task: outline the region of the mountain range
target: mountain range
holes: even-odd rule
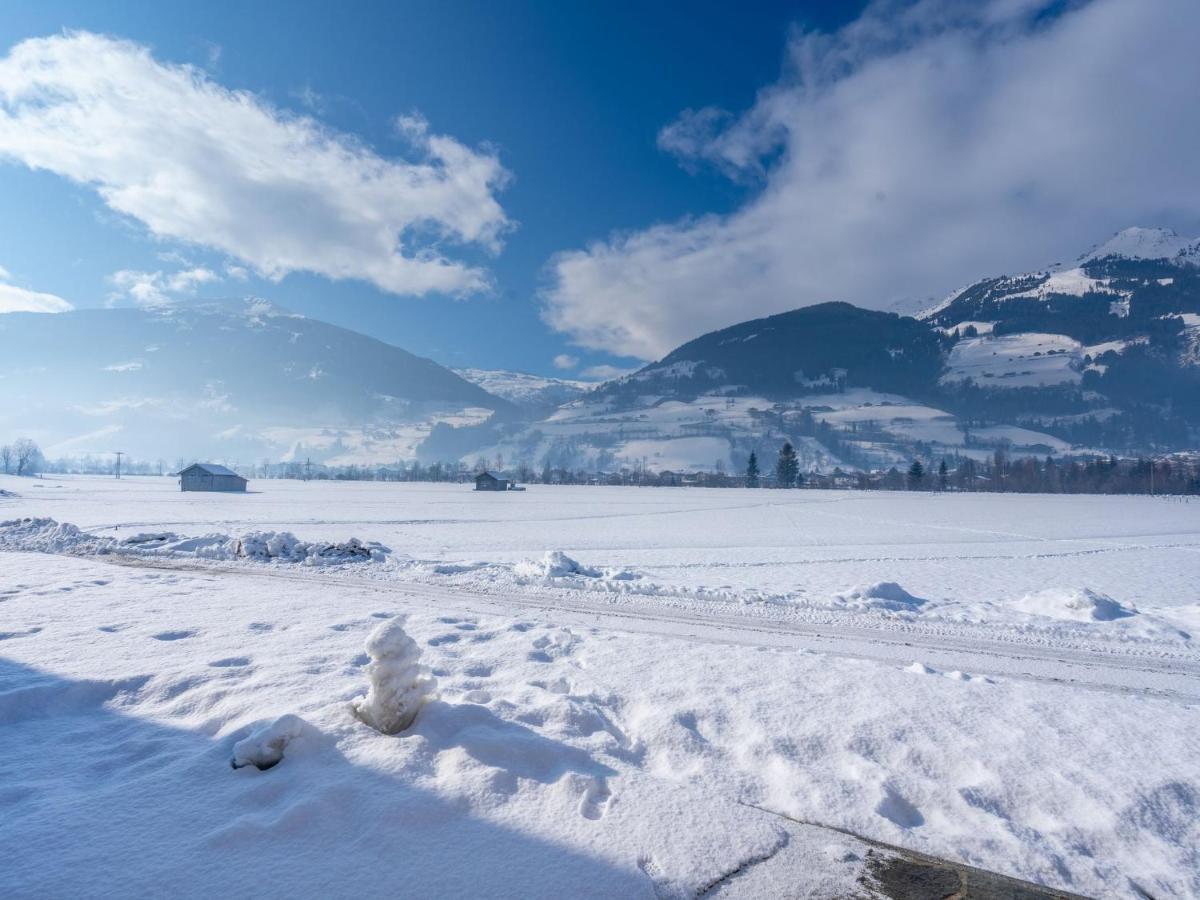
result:
[[[698,337],[635,373],[602,385],[492,370],[452,370],[365,335],[297,315],[261,300],[201,302],[150,309],[90,309],[56,314],[14,313],[0,316],[1,438],[19,433],[38,440],[51,458],[121,450],[149,459],[304,460],[339,465],[482,458],[495,466],[740,470],[751,451],[771,454],[784,439],[794,443],[806,468],[889,466],[919,456],[1019,454],[1075,455],[1176,450],[1196,447],[1200,416],[1200,244],[1165,229],[1134,228],[1121,232],[1070,262],[1030,273],[983,278],[913,317],[829,302],[738,324]]]
[[[121,450],[141,459],[188,460],[207,457],[242,462],[287,459],[371,463],[408,459],[438,422],[466,423],[518,413],[515,406],[438,364],[366,335],[291,313],[260,299],[171,305],[150,309],[84,309],[56,314],[14,313],[0,316],[0,382],[6,398],[0,409],[0,435],[24,434],[37,440],[50,458]]]

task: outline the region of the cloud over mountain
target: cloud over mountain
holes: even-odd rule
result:
[[[709,165],[760,188],[741,208],[728,215],[707,215],[620,233],[552,259],[545,299],[545,320],[583,346],[649,359],[698,334],[739,321],[749,309],[760,315],[833,299],[877,307],[945,293],[983,272],[1040,267],[1068,254],[1094,234],[1138,221],[1194,222],[1200,179],[1192,151],[1200,137],[1200,119],[1192,95],[1200,70],[1193,37],[1200,31],[1200,5],[1169,0],[1101,0],[1068,6],[1035,0],[924,0],[915,4],[876,2],[859,20],[833,34],[799,33],[791,40],[783,75],[740,117],[717,109],[688,110],[660,133],[659,144],[690,168]]]
[[[73,309],[73,305],[57,295],[27,289],[10,283],[11,275],[6,269],[0,266],[0,314],[18,312],[59,313]]]

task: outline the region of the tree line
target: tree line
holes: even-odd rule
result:
[[[1154,459],[1105,457],[1081,459],[1013,457],[1001,447],[984,459],[959,454],[933,459],[926,457],[884,470],[803,472],[794,446],[786,440],[777,452],[773,465],[760,462],[758,451],[750,452],[744,472],[736,475],[719,468],[711,472],[655,472],[641,465],[609,473],[545,465],[539,471],[523,463],[506,466],[503,460],[476,460],[473,465],[460,461],[433,462],[401,461],[391,464],[330,466],[305,460],[242,465],[234,461],[230,466],[248,478],[420,482],[468,482],[484,468],[523,483],[594,485],[801,488],[926,491],[1098,494],[1149,494],[1200,495],[1200,456],[1179,455]],[[113,474],[113,460],[93,456],[47,461],[35,442],[24,438],[0,447],[0,468],[6,474],[72,473]],[[128,459],[122,465],[123,474],[174,474],[188,463],[180,459],[172,469],[161,459],[152,462]]]

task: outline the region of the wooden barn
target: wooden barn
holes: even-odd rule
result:
[[[477,475],[475,479],[475,491],[507,491],[509,488],[509,482],[505,479],[498,478],[486,471]]]
[[[248,481],[225,466],[207,463],[196,463],[179,472],[181,491],[246,492]]]

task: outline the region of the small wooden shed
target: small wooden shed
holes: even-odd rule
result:
[[[204,463],[196,463],[179,472],[181,491],[245,492],[249,481],[223,465]]]
[[[475,479],[475,491],[507,491],[509,488],[509,482],[505,479],[500,479],[489,472],[485,471],[478,474]]]

